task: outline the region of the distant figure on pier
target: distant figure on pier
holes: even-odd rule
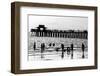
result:
[[[61,56],[62,60],[64,57],[64,44],[61,44],[62,53]]]
[[[45,50],[45,44],[43,42],[41,45],[41,58],[43,58],[43,53]]]
[[[82,58],[86,57],[84,55],[84,53],[85,45],[82,43]]]
[[[34,42],[33,47],[34,50],[36,50],[36,42]]]
[[[71,59],[73,59],[73,44],[71,44]]]

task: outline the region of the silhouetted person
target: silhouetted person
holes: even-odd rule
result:
[[[57,53],[59,50],[59,48],[54,49],[56,50]]]
[[[45,51],[45,43],[43,43],[43,48]]]
[[[86,57],[84,55],[85,46],[82,42],[82,58]]]
[[[73,59],[73,44],[71,44],[71,59]]]
[[[43,42],[41,45],[41,52],[42,54],[45,50],[45,44]]]
[[[43,53],[45,49],[45,44],[43,42],[41,45],[41,58],[43,58]]]
[[[64,57],[64,44],[61,44],[62,53],[61,56],[62,60]]]
[[[51,43],[50,42],[49,47],[51,47]]]
[[[36,50],[36,42],[34,42],[33,47],[34,50]]]
[[[71,54],[70,53],[70,47],[67,47],[67,55]]]
[[[53,46],[55,46],[55,43],[53,43]]]

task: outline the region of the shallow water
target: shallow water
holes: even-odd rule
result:
[[[29,41],[28,46],[28,60],[30,60],[35,61],[33,60],[37,61],[44,60],[42,61],[46,60],[44,61],[52,60],[56,60],[67,59],[82,59],[83,52],[82,51],[82,47],[81,49],[82,45],[82,42],[85,46],[84,58],[88,58],[88,40],[87,39],[83,39],[71,38],[60,38],[46,37],[29,37],[29,39],[28,43]],[[69,48],[72,43],[74,46],[73,58],[71,56],[72,53],[70,52],[69,56],[67,53],[67,51],[64,52],[64,56],[62,59],[61,55],[62,55],[61,49],[58,50],[61,50],[57,52],[56,50],[55,52],[55,48],[61,48],[61,43],[62,45],[63,43],[66,50],[68,46]],[[45,50],[41,55],[41,43],[45,43]],[[33,49],[34,42],[36,42],[36,50]],[[55,43],[55,46],[51,46],[50,48],[49,44],[52,43],[50,44]]]

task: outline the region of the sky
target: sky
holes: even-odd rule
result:
[[[63,30],[88,30],[88,17],[80,17],[76,16],[78,17],[72,16],[74,17],[70,16],[57,16],[43,15],[29,15],[28,17],[28,21],[29,31],[32,27],[34,29],[40,25],[41,24],[42,25],[46,25],[44,26],[48,28],[46,29],[51,29],[54,30],[52,29]]]

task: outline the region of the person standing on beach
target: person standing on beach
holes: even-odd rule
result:
[[[73,59],[73,44],[71,44],[71,59]]]
[[[61,44],[62,53],[61,56],[62,60],[64,57],[64,44]]]
[[[82,58],[85,58],[84,53],[85,46],[82,42]]]
[[[33,47],[34,50],[36,50],[36,42],[34,42]]]
[[[43,43],[41,43],[41,58],[43,58],[43,53],[45,49],[45,44]]]

